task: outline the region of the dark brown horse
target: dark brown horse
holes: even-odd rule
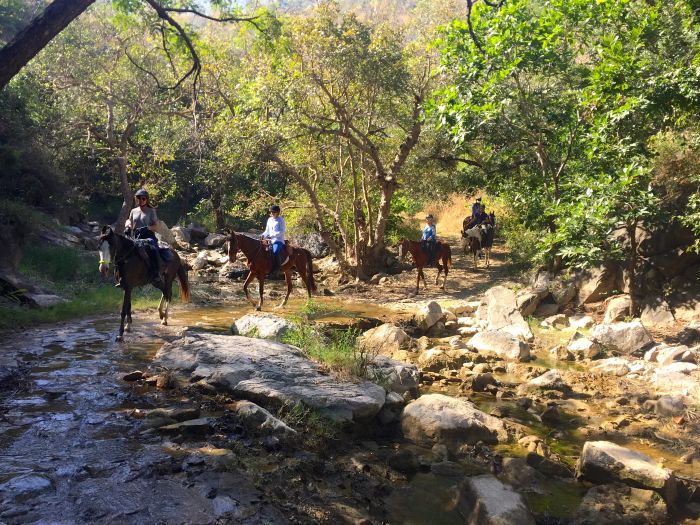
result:
[[[417,269],[418,274],[417,276],[416,293],[419,293],[419,286],[421,277],[423,278],[424,286],[427,289],[427,285],[423,271],[424,267],[429,266],[429,254],[422,249],[422,241],[413,241],[402,238],[399,242],[399,257],[402,261],[406,254],[410,252]],[[437,242],[435,257],[435,261],[430,265],[431,267],[434,263],[438,270],[435,283],[437,286],[440,274],[444,268],[444,278],[442,288],[444,291],[448,272],[448,266],[452,265],[451,256],[451,249],[448,243],[442,242]]]
[[[227,232],[229,262],[234,262],[239,249],[245,255],[248,261],[249,273],[244,283],[243,288],[247,300],[258,310],[262,310],[264,284],[265,278],[273,269],[273,253],[262,241],[234,232]],[[284,275],[287,288],[286,295],[278,308],[282,308],[287,302],[292,288],[291,271],[296,270],[304,283],[309,297],[317,290],[313,275],[312,257],[308,250],[287,245],[288,259],[280,268]],[[254,277],[259,280],[259,303],[256,304],[249,294],[247,287]]]
[[[189,289],[187,273],[187,267],[180,259],[175,251],[171,250],[171,260],[163,265],[162,272],[164,280],[153,280],[149,269],[149,265],[140,252],[141,248],[133,240],[114,232],[110,226],[104,226],[98,242],[98,247],[100,258],[99,271],[106,276],[109,266],[119,268],[124,297],[121,312],[121,321],[117,341],[122,341],[126,323],[126,331],[130,333],[132,324],[131,309],[131,295],[134,288],[150,284],[162,291],[162,296],[158,308],[161,324],[167,325],[169,303],[172,299],[172,284],[176,276],[179,282],[181,298],[186,304],[189,300]]]
[[[473,256],[474,264],[475,268],[478,268],[479,251],[483,251],[485,255],[485,266],[490,268],[490,255],[493,242],[493,228],[487,225],[483,225],[475,226],[471,228],[467,228],[467,219],[464,220],[464,228],[462,231],[462,247],[466,256],[470,251]]]

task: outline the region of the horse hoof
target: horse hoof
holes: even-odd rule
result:
[[[261,311],[261,306],[256,306],[255,309],[257,311]]]
[[[161,325],[166,326],[167,326],[168,322],[167,324],[167,320],[163,319],[161,322]]]
[[[123,336],[119,335],[115,338],[116,342],[122,342],[123,340]]]

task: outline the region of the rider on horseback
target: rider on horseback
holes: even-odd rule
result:
[[[487,226],[486,232],[479,231],[481,239],[480,238],[482,246],[489,241],[488,236],[493,235],[492,228],[488,228],[493,226],[491,216],[485,212],[485,204],[480,204],[478,212],[470,218],[465,218],[463,224],[463,231],[465,236],[467,231],[477,226],[483,225]],[[479,251],[479,257],[483,257],[480,249]]]
[[[135,198],[138,206],[131,210],[129,217],[125,223],[125,227],[130,236],[136,239],[148,239],[150,245],[145,251],[149,261],[150,278],[154,281],[160,280],[160,263],[158,259],[158,247],[155,232],[158,228],[158,221],[155,208],[149,203],[149,195],[147,191],[143,189],[139,189],[135,194]],[[122,271],[118,268],[119,279],[115,287],[122,287],[121,279]]]
[[[427,214],[426,219],[427,223],[423,230],[422,239],[422,244],[423,250],[427,252],[429,256],[428,264],[433,264],[437,245],[436,228],[434,224],[434,218],[432,214]]]
[[[285,243],[285,233],[286,227],[284,219],[280,216],[281,208],[277,205],[273,205],[270,209],[271,217],[268,218],[265,230],[261,236],[262,239],[269,239],[270,241],[273,254],[273,267],[271,273],[277,272],[283,263],[282,258],[282,254]]]

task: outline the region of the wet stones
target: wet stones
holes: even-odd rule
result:
[[[673,505],[677,496],[677,487],[676,478],[670,470],[657,466],[656,462],[646,455],[607,441],[592,441],[585,443],[583,450],[576,467],[576,477],[600,484],[618,481],[637,488],[653,490],[661,494],[667,504]]]
[[[469,340],[468,345],[480,352],[488,352],[493,353],[505,359],[524,361],[528,360],[530,356],[530,352],[529,345],[520,340],[515,336],[511,334],[498,331],[489,330],[489,331],[480,332],[475,335]]]
[[[449,447],[457,448],[464,444],[474,444],[480,441],[493,444],[507,439],[506,429],[502,421],[479,410],[470,402],[462,398],[455,398],[439,394],[429,394],[421,397],[405,407],[401,417],[401,425],[404,435],[418,444],[432,445],[434,443],[442,443]]]
[[[604,346],[620,352],[626,354],[638,351],[653,342],[653,341],[638,319],[628,322],[623,322],[608,324],[603,324],[595,326],[591,333],[591,340],[599,343]]]
[[[492,475],[487,474],[468,478],[461,484],[457,503],[457,507],[465,519],[465,523],[484,525],[534,525],[535,521],[528,509],[521,495]]]

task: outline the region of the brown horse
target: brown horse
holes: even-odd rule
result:
[[[169,303],[172,299],[172,283],[176,277],[179,283],[181,298],[186,304],[189,300],[189,289],[187,273],[187,267],[180,259],[175,251],[171,250],[171,260],[163,265],[162,271],[165,280],[153,280],[149,268],[149,263],[143,258],[137,243],[123,235],[115,233],[110,226],[104,226],[98,242],[100,261],[99,270],[105,277],[110,265],[119,268],[124,297],[121,312],[121,321],[117,341],[122,341],[126,323],[126,331],[130,333],[132,324],[131,309],[131,295],[133,289],[150,283],[163,292],[158,308],[161,324],[167,325]]]
[[[429,254],[423,250],[421,241],[413,241],[402,238],[399,242],[399,258],[402,260],[409,251],[411,254],[418,272],[417,278],[416,293],[419,293],[419,286],[421,277],[423,278],[424,286],[427,289],[423,268],[429,265]],[[440,274],[444,268],[444,278],[442,288],[444,291],[448,272],[448,266],[452,265],[451,256],[451,249],[448,243],[442,242],[437,242],[437,247],[435,255],[435,264],[438,270],[435,283],[437,286]]]
[[[245,255],[248,261],[249,273],[244,283],[243,288],[246,298],[258,311],[262,309],[264,282],[265,278],[271,271],[273,267],[273,253],[262,241],[234,232],[227,232],[229,262],[234,262],[239,249]],[[292,288],[291,271],[296,270],[304,283],[309,297],[317,290],[313,275],[312,257],[308,250],[301,248],[287,246],[289,258],[280,268],[284,275],[287,288],[286,294],[283,300],[277,308],[281,308],[287,303]],[[257,305],[248,293],[248,286],[254,277],[259,280],[259,302]]]

